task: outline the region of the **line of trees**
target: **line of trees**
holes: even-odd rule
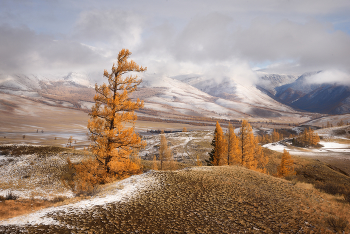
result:
[[[309,129],[305,129],[304,132],[297,137],[292,139],[292,144],[296,146],[303,147],[312,147],[317,146],[320,141],[320,139],[317,133],[315,132],[310,128]]]
[[[272,135],[267,134],[260,136],[258,136],[258,139],[261,144],[266,144],[274,142],[277,142],[283,139],[284,138],[283,134],[278,133],[278,130],[277,132],[275,128],[272,133],[270,134]]]
[[[209,154],[209,159],[207,162],[208,165],[218,166],[225,165],[241,165],[247,168],[265,173],[266,173],[266,166],[268,162],[268,157],[264,155],[262,148],[259,144],[258,137],[254,137],[252,126],[245,120],[243,120],[240,130],[240,134],[237,136],[234,132],[233,126],[230,123],[228,127],[228,132],[224,134],[220,125],[217,121],[216,126],[214,133],[214,137],[211,144],[213,147],[212,151]]]

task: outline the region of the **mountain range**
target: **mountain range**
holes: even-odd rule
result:
[[[160,118],[180,118],[185,117],[235,119],[252,118],[264,121],[271,119],[278,121],[308,120],[312,114],[310,112],[329,114],[339,114],[350,113],[350,89],[346,86],[335,84],[310,84],[306,78],[316,73],[306,73],[300,76],[258,73],[259,81],[254,84],[236,81],[228,78],[224,78],[219,80],[209,79],[201,75],[193,74],[170,77],[145,76],[137,92],[133,93],[132,98],[139,98],[145,101],[145,107],[140,111],[140,115],[146,116],[156,116]],[[51,105],[63,106],[71,108],[88,109],[93,105],[93,98],[94,94],[93,83],[96,79],[88,75],[77,73],[71,73],[61,76],[24,74],[8,75],[0,74],[0,92],[11,94],[34,100]]]
[[[350,113],[350,88],[347,86],[335,83],[311,83],[307,78],[320,72],[314,72],[312,73],[305,73],[298,77],[293,81],[287,76],[282,80],[287,82],[281,86],[276,86],[271,90],[272,85],[267,87],[262,86],[261,89],[276,100],[297,110],[326,114],[343,114]],[[270,79],[272,84],[276,80],[274,75],[264,77],[265,81]]]

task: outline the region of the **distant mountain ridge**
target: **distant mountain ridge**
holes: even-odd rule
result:
[[[292,107],[298,110],[327,114],[343,114],[350,113],[350,91],[349,87],[341,84],[322,83],[318,84],[312,83],[307,79],[311,76],[320,73],[320,71],[314,72],[305,73],[300,76],[293,82],[274,87],[271,85],[276,92],[269,92],[272,97],[276,100]],[[276,78],[274,74],[269,76],[265,76],[261,79],[274,81]],[[263,91],[268,92],[267,88],[265,86]]]
[[[289,118],[294,117],[298,118],[303,115],[295,111],[291,107],[281,104],[258,89],[253,85],[241,84],[229,79],[223,79],[219,82],[206,79],[202,76],[198,75],[192,75],[188,76],[181,76],[173,78],[148,76],[144,77],[142,82],[137,92],[133,93],[132,98],[139,98],[145,101],[145,106],[141,113],[143,116],[155,115],[159,117],[175,118],[189,117],[194,116],[198,117],[231,119],[254,118]],[[28,98],[52,105],[75,108],[86,109],[90,109],[93,103],[93,97],[95,92],[87,75],[72,72],[64,76],[49,77],[34,75],[26,75],[22,74],[16,75],[0,76],[0,92],[3,92]]]
[[[259,73],[260,79],[257,84],[243,83],[226,77],[219,79],[209,79],[204,76],[196,74],[183,75],[174,77],[162,77],[146,76],[139,87],[139,91],[133,94],[132,98],[139,98],[145,101],[145,110],[153,115],[170,116],[191,116],[221,118],[227,119],[256,118],[283,118],[287,116],[300,116],[297,110],[328,114],[341,114],[350,113],[350,89],[346,86],[334,84],[313,84],[309,82],[309,77],[319,72],[304,73],[300,76]],[[29,74],[0,75],[0,92],[23,96],[53,105],[86,109],[92,108],[94,92],[92,83],[93,77],[80,73],[72,72],[65,75],[46,76]]]

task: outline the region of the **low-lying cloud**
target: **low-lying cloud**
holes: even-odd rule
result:
[[[322,71],[314,75],[308,77],[307,80],[310,83],[319,84],[328,83],[332,84],[345,85],[349,86],[350,84],[350,76],[348,73],[338,70],[332,69],[334,70],[330,70]]]

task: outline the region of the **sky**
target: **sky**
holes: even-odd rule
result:
[[[184,1],[180,0],[101,0],[97,1],[89,0],[0,0],[0,73],[57,73],[78,72],[94,74],[101,77],[105,68],[109,71],[121,48],[128,48],[132,53],[131,59],[148,68],[147,75],[152,77],[173,76],[191,74],[200,74],[212,79],[220,80],[226,77],[243,81],[256,79],[258,71],[270,73],[299,75],[305,72],[322,71],[320,75],[313,77],[313,82],[329,81],[350,83],[350,1],[344,0],[205,0]]]

